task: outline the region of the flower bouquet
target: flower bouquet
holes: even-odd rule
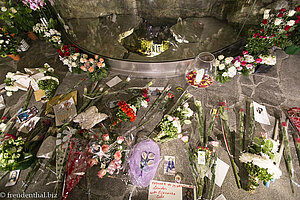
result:
[[[81,66],[80,67],[81,70],[85,71],[90,78],[92,82],[97,81],[95,80],[100,80],[103,78],[107,77],[108,72],[108,68],[105,63],[103,58],[102,58],[98,55],[94,55],[94,58],[90,58],[88,59],[86,58],[80,59]]]
[[[170,114],[166,114],[161,121],[159,125],[159,131],[158,135],[153,138],[157,142],[164,142],[177,138],[182,131],[182,128],[183,124],[189,124],[191,123],[190,118],[193,116],[194,112],[189,108],[189,104],[187,102],[182,105],[180,105]]]
[[[235,58],[232,62],[236,68],[238,73],[240,73],[244,75],[244,76],[248,76],[249,74],[253,73],[257,64],[261,62],[261,60],[260,59],[256,59],[251,55],[250,55],[248,51],[243,51],[243,56],[239,56]]]
[[[192,168],[192,172],[197,186],[197,195],[200,200],[203,195],[203,191],[205,183],[205,177],[210,170],[213,172],[215,167],[215,163],[217,158],[216,151],[217,146],[218,148],[218,142],[214,141],[210,143],[211,148],[207,147],[201,147],[199,146],[195,149],[189,149],[189,146],[187,145],[188,149],[190,164]],[[210,187],[209,198],[207,199],[211,199],[213,192],[214,185],[215,183],[213,179]]]
[[[290,37],[290,33],[294,31],[296,26],[299,22],[299,18],[297,19],[294,18],[295,13],[299,12],[299,7],[295,10],[291,10],[287,11],[287,10],[283,8],[277,13],[270,13],[271,9],[265,9],[262,22],[260,25],[260,29],[256,30],[252,28],[249,32],[249,36],[248,41],[246,47],[247,51],[256,56],[260,55],[260,54],[264,55],[268,55],[269,51],[273,46],[277,46],[281,48],[284,48],[293,44],[293,42]]]
[[[124,150],[124,138],[121,136],[110,138],[109,134],[103,134],[101,139],[100,139],[96,141],[91,141],[89,144],[89,151],[92,155],[92,157],[88,162],[90,166],[91,167],[99,164],[101,169],[98,173],[98,177],[101,178],[107,174],[111,175],[116,174],[118,174],[120,169],[123,167],[121,166],[124,161]]]
[[[1,28],[0,31],[0,53],[2,57],[5,57],[12,54],[17,55],[17,50],[19,46],[19,42],[11,35],[6,32],[4,32]]]
[[[46,99],[49,99],[54,95],[55,91],[59,85],[59,81],[58,78],[56,78],[54,74],[53,75],[54,69],[49,66],[49,64],[45,63],[44,66],[46,70],[44,70],[44,75],[42,78],[38,79],[37,83],[39,88],[40,89],[44,91],[45,91]]]
[[[259,185],[258,181],[260,180],[266,183],[273,179],[277,179],[281,177],[282,171],[273,163],[276,163],[278,158],[278,142],[271,139],[266,138],[263,136],[259,138],[257,136],[249,148],[249,152],[243,153],[242,154],[239,159],[244,165],[249,175],[249,182],[247,188],[250,193],[254,193],[256,189]]]
[[[25,152],[24,146],[24,142],[22,137],[17,138],[8,134],[6,134],[10,136],[10,138],[5,139],[3,143],[0,146],[0,161],[1,165],[0,166],[0,170],[6,171],[10,171],[18,169],[25,169],[30,166],[33,160],[33,157],[31,153]]]
[[[219,55],[215,60],[213,64],[213,65],[216,69],[217,72],[216,81],[218,81],[222,83],[225,83],[229,81],[236,75],[237,71],[237,70],[234,64],[233,66],[232,60],[233,62],[233,57],[226,57],[226,59],[223,55]]]
[[[142,107],[146,108],[148,107],[148,103],[150,100],[148,96],[148,91],[145,87],[144,89],[135,90],[136,93],[137,91],[137,95],[132,99],[128,101],[128,103],[125,101],[119,101],[118,104],[118,110],[116,114],[117,117],[119,122],[123,121],[128,122],[126,121],[134,122],[136,118],[138,110]],[[117,125],[115,121],[113,125],[113,126]]]

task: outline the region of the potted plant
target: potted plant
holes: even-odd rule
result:
[[[19,43],[16,39],[15,37],[14,37],[10,34],[6,32],[4,32],[1,28],[0,31],[0,53],[2,57],[10,56],[12,59],[16,60],[20,60],[20,57],[17,52],[17,49],[19,45]]]

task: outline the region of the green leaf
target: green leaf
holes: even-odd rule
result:
[[[300,52],[300,47],[296,45],[290,45],[292,46],[288,46],[285,50],[286,53],[290,55],[294,55]]]
[[[273,148],[273,144],[272,141],[268,140],[265,142],[265,147],[269,148],[267,149],[272,149]]]

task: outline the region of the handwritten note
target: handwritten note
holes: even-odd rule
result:
[[[159,199],[168,200],[177,200],[188,199],[192,199],[196,200],[196,191],[195,186],[180,184],[175,183],[158,181],[152,180],[149,187],[149,193],[148,200],[161,200]]]
[[[270,120],[269,122],[268,114],[266,110],[266,107],[255,102],[253,102],[254,111],[254,115],[255,121],[256,121],[262,124],[270,125]]]

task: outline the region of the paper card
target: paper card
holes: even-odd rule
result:
[[[228,171],[229,167],[230,166],[218,158],[217,159],[216,168],[215,173],[216,171],[215,176],[215,183],[220,187],[221,187]],[[212,174],[210,170],[209,170],[207,174],[207,176],[210,180],[212,175]]]
[[[18,130],[19,132],[28,133],[35,127],[37,123],[40,119],[40,117],[36,117],[36,116],[27,121],[23,123],[22,124],[19,128]]]
[[[164,156],[164,174],[168,175],[172,175],[175,176],[175,156]]]
[[[122,79],[121,79],[117,76],[111,79],[111,80],[106,83],[109,87],[112,87],[116,85],[122,81]]]
[[[205,165],[205,151],[198,151],[198,164],[201,164]]]
[[[158,181],[153,180],[150,182],[148,200],[162,200],[160,199],[167,200],[196,200],[196,191],[195,186],[188,185],[175,183]]]
[[[222,194],[218,196],[215,200],[226,200],[225,196]]]
[[[270,125],[270,120],[269,122],[268,114],[266,110],[265,106],[259,104],[255,102],[253,102],[254,113],[254,117],[255,121],[256,121],[262,124]]]
[[[59,101],[56,101],[61,97],[63,96],[61,95],[53,97],[48,101],[46,105],[46,109],[45,114],[47,115],[51,110],[54,105],[58,104],[63,101],[65,101],[71,98],[72,97],[75,103],[76,106],[77,104],[77,91],[72,91],[74,92],[69,93],[63,98]]]
[[[35,98],[35,99],[37,102],[40,101],[46,97],[45,91],[40,89],[34,92]]]
[[[0,95],[0,110],[4,109],[5,107],[4,99],[2,95]]]
[[[15,170],[10,172],[8,181],[5,186],[5,187],[12,186],[16,184],[19,177],[20,171],[21,170]]]
[[[78,114],[77,113],[75,105],[73,98],[71,98],[67,100],[60,103],[61,104],[56,105],[53,107],[55,115],[56,126],[58,126],[63,125],[63,124],[71,121],[73,117],[74,117]]]
[[[35,116],[36,116],[39,111],[38,110],[35,106],[34,106],[30,108],[21,113],[17,116],[19,122],[24,122],[29,120]]]

